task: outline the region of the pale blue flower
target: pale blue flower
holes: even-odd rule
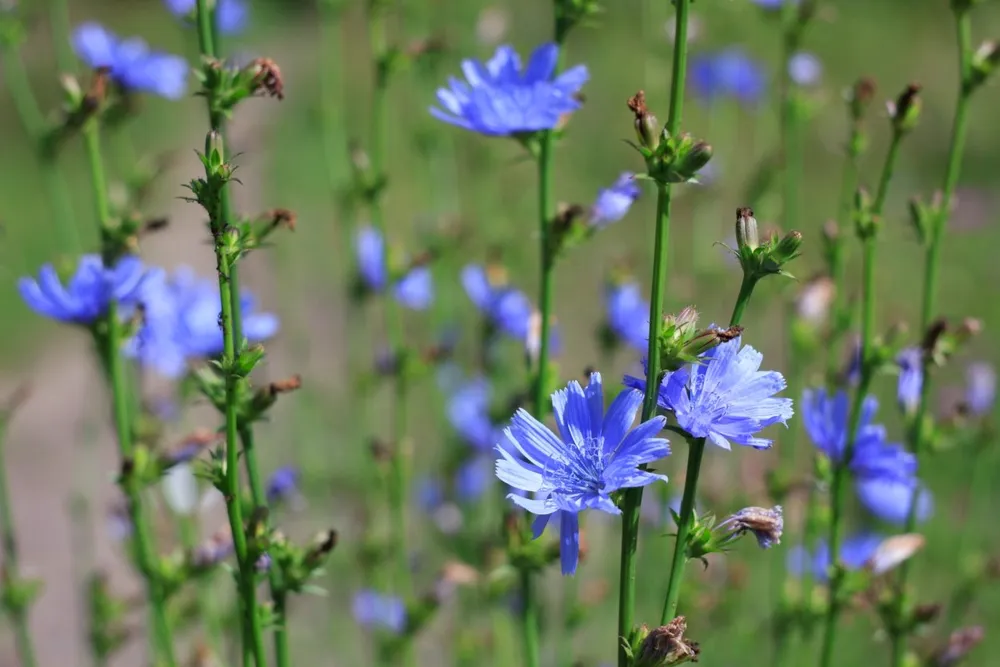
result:
[[[217,0],[216,13],[219,30],[224,34],[233,34],[241,32],[245,28],[248,12],[246,0]],[[177,16],[188,19],[194,19],[197,0],[165,0],[165,3],[170,11]]]
[[[144,308],[143,321],[138,333],[125,347],[125,353],[167,377],[176,378],[186,373],[189,361],[214,357],[223,353],[224,343],[222,331],[219,323],[221,304],[217,280],[199,278],[190,267],[181,266],[169,275],[164,272],[157,272],[144,281],[139,296]],[[245,290],[240,298],[242,334],[251,343],[261,342],[274,336],[280,327],[278,319],[274,314],[257,312],[255,298]]]
[[[980,416],[987,414],[993,410],[996,397],[997,377],[996,372],[992,365],[984,362],[978,362],[969,365],[966,371],[966,386],[964,404],[971,415]]]
[[[856,492],[860,501],[873,516],[896,525],[904,525],[909,514],[911,503],[916,502],[916,519],[921,523],[933,514],[933,499],[930,493],[916,478],[900,479],[877,477],[866,479],[859,479],[856,483]]]
[[[744,104],[754,104],[761,99],[766,89],[767,77],[764,69],[741,49],[734,47],[715,54],[700,54],[691,59],[689,78],[693,89],[698,96],[710,103],[722,97],[731,97]]]
[[[379,593],[373,590],[362,590],[355,594],[352,606],[352,613],[356,622],[363,627],[388,631],[394,634],[400,634],[406,629],[407,614],[405,605],[402,599],[398,597]]]
[[[578,513],[586,509],[596,509],[613,514],[621,513],[610,495],[619,489],[644,486],[667,477],[638,469],[640,465],[650,463],[669,454],[668,440],[656,437],[665,425],[665,418],[658,416],[629,430],[642,404],[642,395],[627,390],[620,393],[605,414],[602,383],[600,373],[592,373],[586,390],[574,381],[553,395],[552,401],[559,437],[522,408],[516,412],[505,432],[511,451],[501,446],[495,448],[501,457],[496,464],[497,477],[514,489],[534,494],[533,498],[519,496],[514,493],[507,495],[515,504],[538,516],[533,525],[534,537],[540,536],[552,515],[561,511],[560,524],[562,574],[574,574],[579,554]]]
[[[621,220],[628,212],[632,205],[641,194],[641,190],[632,172],[623,172],[611,187],[600,190],[596,199],[590,210],[590,223],[599,229],[611,223]]]
[[[387,281],[386,251],[384,239],[380,231],[369,225],[358,230],[355,240],[355,244],[358,272],[366,288],[374,292],[380,292],[385,288]],[[431,305],[434,296],[432,274],[428,266],[417,266],[412,268],[395,282],[393,288],[394,298],[402,305],[413,310],[424,310]]]
[[[916,473],[916,459],[900,445],[886,442],[886,429],[881,425],[872,423],[878,407],[877,399],[869,395],[863,402],[851,459],[847,464],[850,471],[858,479],[908,480]],[[847,445],[850,405],[848,394],[841,390],[831,397],[824,388],[804,391],[800,406],[806,432],[817,448],[836,463],[843,463]]]
[[[189,66],[184,58],[150,50],[144,41],[138,38],[122,39],[95,22],[88,22],[77,27],[73,35],[73,46],[79,58],[92,68],[107,67],[113,80],[125,90],[133,92],[148,92],[170,99],[180,99],[185,93]]]
[[[479,377],[462,384],[453,392],[448,401],[447,410],[448,418],[452,426],[465,442],[480,451],[490,451],[502,437],[502,429],[493,423],[490,414],[490,386],[485,378]]]
[[[268,480],[266,488],[266,496],[269,504],[275,504],[292,498],[298,494],[298,484],[300,476],[299,470],[293,466],[283,466],[274,471]]]
[[[91,324],[107,313],[110,303],[115,302],[128,310],[140,300],[140,294],[143,284],[156,276],[159,271],[147,271],[140,260],[133,256],[124,256],[111,268],[105,267],[100,256],[92,254],[81,256],[73,275],[65,286],[51,264],[44,265],[40,270],[37,278],[23,277],[18,282],[18,289],[25,303],[33,310],[42,315],[62,322],[85,325]]]
[[[557,45],[549,43],[539,46],[533,53],[526,67],[522,68],[519,56],[511,46],[500,46],[493,57],[485,65],[469,58],[461,63],[466,82],[450,77],[448,87],[439,89],[436,94],[441,107],[431,107],[430,112],[434,117],[459,127],[486,135],[499,136],[554,129],[563,115],[581,108],[575,96],[589,77],[586,67],[580,65],[569,69],[553,79],[557,63],[559,50]]]
[[[788,63],[788,70],[789,76],[793,83],[799,86],[806,87],[814,85],[820,81],[823,69],[821,61],[813,54],[805,52],[799,52],[792,55]]]
[[[464,462],[456,472],[453,482],[455,497],[459,502],[472,503],[480,499],[488,488],[493,477],[494,460],[492,456],[479,455],[471,458]]]
[[[605,290],[605,297],[607,324],[613,333],[631,347],[640,352],[648,352],[649,320],[649,303],[642,298],[640,286],[633,282],[610,284]]]
[[[491,284],[484,268],[478,265],[468,265],[463,270],[461,275],[462,283],[468,296],[489,321],[500,330],[518,340],[524,341],[527,337],[532,310],[532,304],[524,293],[508,285],[495,286]]]
[[[737,336],[702,355],[697,364],[691,364],[665,376],[658,391],[658,406],[673,412],[680,428],[697,438],[704,438],[729,451],[732,442],[760,449],[770,448],[772,441],[755,435],[766,427],[779,423],[785,424],[794,414],[791,399],[773,397],[787,386],[785,380],[778,371],[759,371],[764,356],[748,345],[740,350],[741,337]],[[645,391],[645,379],[626,376],[623,383],[640,391]]]
[[[923,353],[921,349],[916,347],[911,347],[903,350],[897,355],[896,362],[899,368],[899,376],[897,388],[897,399],[901,409],[907,413],[914,412],[920,403],[923,383]]]

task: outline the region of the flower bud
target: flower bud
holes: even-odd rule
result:
[[[976,89],[988,79],[1000,62],[1000,45],[995,41],[990,40],[982,43],[972,57],[968,78],[965,83],[966,89],[970,91]]]
[[[903,134],[909,132],[916,126],[922,106],[922,102],[919,94],[922,87],[919,83],[910,83],[893,104],[889,103],[888,108],[895,133]]]
[[[660,138],[657,118],[646,109],[644,91],[640,90],[627,101],[628,108],[633,112],[635,118],[634,125],[637,136],[641,145],[651,150],[656,150],[659,145]]]
[[[771,254],[771,258],[780,265],[785,263],[798,256],[802,244],[803,238],[800,232],[792,230],[780,239],[774,248]]]
[[[642,641],[634,662],[635,667],[667,667],[696,661],[701,649],[698,644],[687,639],[683,636],[687,628],[686,619],[682,616],[678,616],[667,624],[651,630]]]
[[[874,236],[877,231],[877,222],[874,217],[872,209],[873,203],[870,195],[867,190],[863,188],[859,188],[855,194],[854,201],[853,216],[855,224],[855,231],[858,238],[862,240]]]
[[[697,173],[702,168],[710,161],[713,154],[713,149],[707,142],[701,141],[697,141],[690,146],[685,153],[679,156],[677,170],[684,180],[691,180]]]
[[[870,77],[861,77],[854,85],[851,89],[848,95],[849,99],[851,117],[856,123],[860,123],[864,118],[874,98],[876,91],[876,85],[874,80]]]
[[[737,247],[741,251],[745,248],[751,250],[755,250],[759,245],[759,239],[758,226],[752,209],[747,207],[742,208],[738,208],[736,212],[736,233]]]

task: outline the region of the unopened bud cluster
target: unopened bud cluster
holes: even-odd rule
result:
[[[751,208],[738,208],[736,214],[736,229],[737,248],[728,248],[740,263],[746,280],[756,281],[768,275],[780,275],[791,276],[784,269],[785,264],[798,256],[802,242],[802,236],[798,231],[792,231],[782,236],[774,234],[762,244],[759,237],[758,224]]]
[[[707,142],[696,140],[687,133],[672,137],[666,127],[660,128],[656,117],[646,109],[644,91],[639,90],[628,102],[628,106],[635,116],[634,126],[640,144],[634,146],[645,158],[649,178],[663,184],[694,182],[698,171],[708,163],[712,156],[712,148]]]
[[[742,330],[738,326],[727,329],[713,328],[697,329],[698,313],[691,307],[687,307],[677,314],[665,316],[657,335],[657,346],[661,371],[666,372],[674,371],[690,363],[697,363],[698,357],[715,347],[739,335]]]

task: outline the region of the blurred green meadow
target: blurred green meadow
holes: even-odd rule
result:
[[[358,221],[341,196],[351,182],[350,142],[368,137],[371,68],[362,0],[349,0],[338,26],[324,28],[313,2],[302,0],[253,1],[250,31],[225,43],[226,52],[268,56],[283,68],[287,97],[282,103],[251,101],[233,119],[241,202],[257,211],[282,206],[298,213],[297,230],[251,261],[249,284],[283,325],[265,373],[273,378],[301,373],[305,388],[287,400],[258,438],[267,469],[294,462],[304,469],[305,508],[280,514],[279,524],[298,536],[332,525],[341,538],[327,569],[325,598],[295,598],[290,616],[297,665],[371,665],[370,643],[351,620],[350,599],[360,585],[362,528],[368,520],[361,501],[371,465],[364,414],[378,414],[386,399],[380,394],[361,405],[351,375],[374,358],[374,335],[361,324],[361,309],[349,301],[353,250],[349,228]],[[407,335],[415,345],[428,345],[449,324],[463,327],[456,359],[472,372],[477,317],[457,278],[462,265],[500,253],[513,282],[534,298],[537,268],[535,171],[514,142],[480,137],[440,123],[427,114],[436,90],[466,57],[487,58],[498,43],[511,43],[523,54],[551,35],[551,4],[541,1],[401,0],[394,5],[389,33],[398,45],[438,35],[446,46],[439,59],[395,76],[390,89],[385,207],[391,239],[418,251],[435,231],[454,225],[464,231],[461,249],[434,264],[436,300],[430,315],[407,315]],[[957,81],[955,42],[946,0],[833,0],[823,3],[802,44],[823,62],[822,84],[809,91],[816,108],[805,129],[798,219],[790,225],[805,236],[804,254],[791,268],[801,280],[823,271],[820,227],[836,215],[848,120],[842,92],[863,74],[879,84],[860,181],[873,189],[890,132],[884,105],[913,80],[923,84],[924,109],[919,127],[905,143],[886,207],[878,268],[878,328],[909,321],[918,317],[923,255],[908,221],[907,199],[930,195],[942,183]],[[732,243],[733,209],[751,205],[763,227],[784,227],[779,177],[762,193],[752,186],[763,165],[778,158],[778,26],[748,0],[698,0],[692,55],[738,45],[771,69],[767,98],[752,109],[726,99],[707,107],[689,91],[682,127],[715,147],[713,182],[679,189],[672,230],[667,312],[694,304],[706,321],[724,322],[739,288],[740,272],[718,243]],[[556,200],[587,205],[624,170],[641,171],[641,159],[624,141],[634,136],[626,98],[643,88],[652,111],[666,116],[671,59],[669,0],[609,0],[599,21],[572,33],[563,63],[589,66],[586,100],[556,152]],[[993,332],[1000,331],[1000,224],[1000,127],[995,120],[1000,94],[995,81],[975,98],[955,213],[944,244],[939,304],[942,316],[981,318],[985,332],[935,378],[937,390],[961,384],[967,362],[1000,360]],[[73,335],[27,310],[13,286],[17,278],[68,252],[55,233],[38,166],[4,84],[0,86],[0,257],[6,289],[0,290],[0,361],[5,380],[30,379],[37,364]],[[745,540],[728,556],[688,570],[699,581],[682,602],[706,667],[770,665],[774,560],[783,559],[801,531],[800,495],[786,505],[786,532],[781,547],[762,552]],[[595,366],[609,383],[636,364],[625,349],[610,358],[597,345],[608,272],[625,264],[648,293],[655,194],[651,187],[627,216],[569,255],[556,268],[555,313],[562,333],[561,374],[566,381]],[[935,495],[935,516],[919,529],[929,542],[914,564],[919,602],[947,603],[962,570],[1000,551],[995,518],[1000,489],[988,484],[981,496],[968,498],[971,470],[1000,471],[994,447],[972,462],[965,450],[935,454],[921,473]],[[567,583],[553,567],[545,575],[543,664],[599,664],[615,658],[619,525],[601,515],[587,518],[587,553],[573,586],[592,607],[577,628],[562,627]],[[519,640],[508,620],[494,626],[481,593],[463,591],[445,605],[419,640],[421,664],[520,665]],[[168,155],[184,165],[203,144],[204,101],[193,97],[175,103],[144,97],[140,113],[121,130],[126,140],[106,135],[112,178],[124,178],[140,156]],[[789,447],[805,471],[813,450],[801,430],[776,430],[771,452],[712,450],[706,458],[700,504],[722,516],[748,504],[767,505],[765,474]],[[825,355],[799,368],[789,368],[789,312],[800,283],[769,278],[758,288],[745,320],[747,341],[765,353],[766,365],[800,381],[785,394],[797,398],[805,381],[821,381]],[[195,57],[194,34],[169,17],[158,0],[73,1],[72,24],[94,18],[123,35],[139,34],[157,48]],[[411,394],[411,443],[415,479],[440,469],[451,433],[444,417],[444,399],[432,376]],[[637,620],[653,624],[659,615],[674,540],[646,526],[641,532]],[[840,635],[837,665],[875,665],[888,660],[884,634],[871,610],[853,609]],[[177,202],[190,175],[169,167],[150,192],[146,213],[171,216],[172,234],[205,235],[196,207]],[[44,110],[60,103],[54,51],[45,20],[37,21],[23,50],[31,81]],[[986,580],[959,625],[983,624],[987,637],[966,664],[994,665],[1000,652],[1000,586]],[[413,502],[410,543],[418,552],[416,590],[431,590],[442,563],[455,558]],[[59,160],[71,186],[80,232],[91,249],[96,242],[88,178],[79,140],[73,140]],[[895,381],[881,376],[875,384],[893,441],[904,439],[894,409]],[[1000,8],[989,2],[976,13],[976,41],[1000,33]],[[685,447],[675,442],[667,496],[680,495]],[[816,641],[796,642],[790,665],[815,665]],[[858,293],[859,246],[849,241],[850,299]],[[936,647],[952,629],[939,621],[915,646]],[[513,378],[522,372],[516,349],[504,356]],[[207,276],[213,265],[203,262],[195,267]]]

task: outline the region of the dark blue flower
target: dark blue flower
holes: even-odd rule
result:
[[[715,54],[702,54],[692,58],[689,78],[696,94],[707,102],[711,102],[721,97],[731,97],[745,104],[752,104],[759,101],[766,89],[767,77],[763,68],[740,49],[734,47]]]
[[[274,504],[288,499],[294,496],[299,492],[297,487],[300,475],[298,469],[292,466],[283,466],[275,471],[267,481],[266,496],[269,504]]]
[[[789,551],[787,564],[789,572],[796,576],[801,576],[807,568],[811,568],[815,580],[819,582],[827,582],[830,564],[830,556],[828,544],[822,540],[816,547],[815,552],[811,553],[803,546],[796,546]],[[840,546],[839,562],[848,570],[856,570],[862,568],[871,560],[879,546],[883,542],[883,538],[873,533],[862,533],[846,538]]]
[[[605,297],[608,325],[614,334],[635,350],[642,352],[648,351],[649,324],[649,304],[642,297],[640,287],[634,282],[611,284],[606,288]]]
[[[176,378],[185,373],[189,361],[219,356],[223,350],[223,337],[219,322],[221,304],[217,281],[199,278],[191,268],[181,266],[170,275],[158,271],[145,281],[140,291],[140,299],[144,307],[143,323],[136,337],[129,342],[125,349],[126,353],[167,377]],[[249,292],[243,292],[241,299],[242,335],[252,343],[264,341],[277,333],[280,323],[274,314],[257,312],[255,300]]]
[[[452,426],[465,442],[480,451],[490,451],[501,439],[503,430],[492,422],[489,411],[490,403],[490,387],[487,379],[479,377],[462,384],[453,392],[448,401],[447,410],[448,418]]]
[[[601,228],[622,219],[628,212],[631,206],[641,194],[640,188],[631,172],[623,172],[611,187],[600,190],[596,199],[590,210],[590,223],[596,227]]]
[[[879,404],[873,396],[867,396],[863,403],[851,461],[847,462],[850,471],[858,479],[908,480],[916,473],[916,459],[899,444],[886,442],[886,429],[881,425],[872,423]],[[824,388],[804,391],[801,403],[801,410],[806,432],[817,448],[836,463],[842,463],[847,445],[850,405],[850,400],[845,392],[841,390],[831,397]]]
[[[373,292],[381,292],[385,288],[387,281],[387,271],[385,241],[380,231],[370,226],[366,226],[357,231],[355,242],[355,249],[359,274],[366,287]],[[430,269],[425,266],[418,266],[411,269],[394,283],[393,294],[397,301],[406,307],[415,310],[424,310],[433,302],[433,283]]]
[[[50,264],[44,265],[40,270],[37,278],[23,277],[18,282],[18,289],[25,303],[34,311],[47,317],[68,323],[89,325],[107,313],[109,304],[113,301],[126,308],[133,306],[139,301],[141,288],[147,280],[154,278],[158,272],[146,270],[141,261],[133,256],[124,256],[111,268],[105,268],[99,255],[85,255],[79,259],[75,272],[66,285],[62,283],[54,267]]]
[[[439,88],[437,98],[442,108],[431,107],[430,112],[436,118],[465,129],[492,136],[504,136],[520,133],[554,129],[563,115],[577,110],[580,105],[575,96],[589,77],[587,69],[582,65],[571,68],[552,80],[558,60],[558,46],[552,43],[540,45],[533,53],[526,67],[522,68],[519,56],[511,46],[500,46],[493,57],[485,65],[475,60],[463,60],[462,69],[466,81],[449,78],[449,88]]]
[[[969,413],[976,416],[981,416],[987,414],[993,410],[996,397],[997,375],[992,365],[984,362],[977,362],[969,365],[966,371],[966,386],[964,404]]]
[[[896,362],[899,368],[899,375],[897,391],[897,399],[901,409],[907,413],[912,413],[920,403],[923,381],[923,354],[921,348],[911,347],[903,350],[896,356]]]
[[[933,514],[933,499],[929,491],[915,478],[902,479],[885,477],[873,477],[856,481],[856,492],[860,501],[873,516],[896,525],[905,525],[912,503],[916,501],[916,519],[922,523]]]
[[[562,572],[569,575],[575,572],[579,554],[578,513],[586,509],[596,509],[613,514],[621,514],[610,495],[619,489],[644,486],[667,477],[640,470],[637,466],[650,463],[669,454],[668,441],[656,437],[665,425],[665,418],[657,416],[630,430],[643,400],[640,394],[627,390],[620,393],[605,414],[601,375],[593,372],[586,390],[574,381],[553,395],[552,401],[559,437],[522,408],[515,413],[505,435],[515,454],[500,445],[496,448],[501,457],[496,464],[497,476],[512,488],[534,494],[533,499],[512,493],[507,496],[517,505],[538,516],[533,525],[534,537],[540,536],[552,515],[559,511]]]
[[[216,13],[219,30],[224,34],[234,34],[242,31],[245,26],[248,12],[246,0],[217,0]],[[165,4],[172,13],[180,17],[190,19],[194,17],[197,0],[165,0]]]
[[[718,446],[728,450],[733,442],[761,449],[770,448],[772,441],[754,435],[764,428],[779,423],[785,424],[794,414],[791,399],[773,397],[787,386],[784,377],[778,371],[759,371],[764,356],[749,346],[740,349],[741,340],[740,336],[721,344],[701,356],[698,363],[689,365],[664,377],[658,393],[658,406],[673,412],[680,427],[696,438],[706,438]],[[623,383],[640,391],[645,391],[645,379],[626,376]]]
[[[189,68],[187,62],[181,57],[150,50],[144,41],[138,38],[123,40],[97,23],[89,22],[78,26],[73,35],[73,44],[78,57],[92,68],[108,67],[113,80],[126,90],[134,92],[148,92],[170,99],[179,99],[185,94],[187,77]]]
[[[402,599],[394,596],[385,595],[372,590],[362,590],[355,595],[352,606],[352,613],[356,622],[365,628],[386,630],[395,634],[401,634],[406,628],[407,613],[405,605]]]

